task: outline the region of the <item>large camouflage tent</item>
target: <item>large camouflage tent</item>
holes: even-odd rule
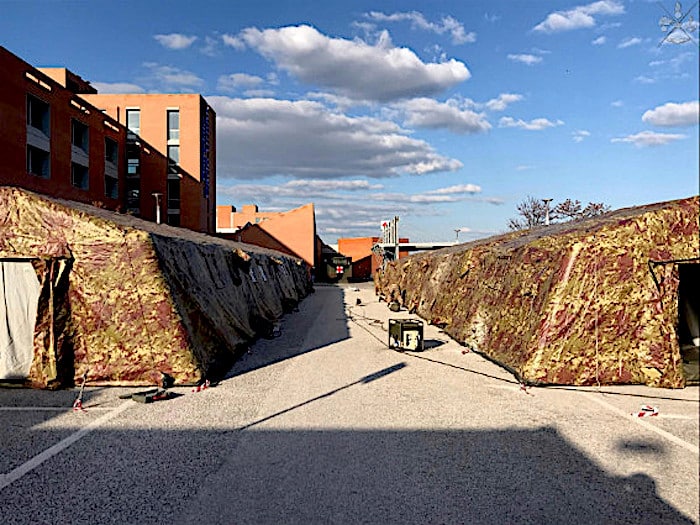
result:
[[[388,300],[395,300],[434,324],[440,325],[453,338],[505,366],[523,381],[533,384],[570,384],[581,385],[638,383],[663,387],[683,387],[689,374],[697,375],[698,317],[700,310],[700,290],[699,199],[693,198],[618,210],[592,219],[579,220],[515,232],[431,252],[424,252],[390,264],[375,278],[376,291]]]
[[[172,375],[178,384],[192,383],[225,375],[236,354],[257,336],[269,333],[274,322],[309,292],[307,270],[300,260],[276,252],[164,225],[159,225],[87,205],[45,197],[16,188],[0,187],[0,303],[0,326],[0,381],[14,380],[38,387],[56,387],[74,384],[87,371],[90,384],[153,384],[159,381],[161,372]]]

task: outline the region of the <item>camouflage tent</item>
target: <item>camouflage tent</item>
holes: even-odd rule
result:
[[[520,231],[409,257],[388,265],[376,278],[376,290],[390,300],[396,300],[433,323],[443,326],[450,336],[507,367],[526,383],[592,385],[590,384],[637,383],[666,387],[683,387],[688,373],[697,374],[698,320],[700,292],[699,200],[694,198],[619,210],[594,218]],[[687,366],[684,372],[681,349]]]
[[[7,307],[0,312],[14,332],[0,334],[0,380],[19,380],[40,388],[73,384],[86,370],[91,384],[154,384],[163,372],[172,375],[178,383],[191,383],[227,372],[236,352],[257,336],[270,331],[274,321],[304,297],[310,288],[302,261],[276,252],[163,225],[159,225],[87,205],[40,196],[17,188],[0,187],[0,295],[5,294]],[[27,358],[19,349],[22,339],[31,341]],[[25,278],[32,270],[38,279]]]

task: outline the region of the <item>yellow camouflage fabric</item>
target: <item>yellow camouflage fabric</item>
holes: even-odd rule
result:
[[[0,187],[0,259],[31,259],[41,286],[35,334],[35,354],[27,384],[38,387],[55,387],[75,384],[87,369],[89,384],[154,384],[160,380],[160,371],[172,375],[178,383],[192,383],[224,374],[232,364],[235,354],[253,339],[269,330],[274,320],[307,295],[310,287],[303,262],[280,253],[164,225],[158,225],[84,204],[48,198],[16,188]]]
[[[510,233],[428,253],[417,254],[388,265],[374,280],[377,293],[400,303],[432,323],[441,325],[452,338],[482,353],[514,372],[522,381],[539,384],[563,384],[580,385],[633,383],[675,388],[685,386],[678,340],[678,264],[699,264],[699,197],[619,210],[603,216]]]

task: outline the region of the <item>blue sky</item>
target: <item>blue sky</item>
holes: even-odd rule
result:
[[[675,17],[675,1],[439,1],[207,2],[161,1],[76,2],[0,0],[0,44],[35,66],[64,66],[92,82],[101,92],[201,92],[217,112],[218,148],[218,204],[258,204],[263,211],[277,211],[315,202],[319,235],[329,244],[339,237],[378,235],[381,221],[399,215],[401,235],[416,241],[456,239],[467,240],[504,232],[517,204],[526,197],[603,202],[617,208],[686,197],[698,193],[698,25],[684,25],[694,40],[683,43],[680,30],[660,45],[672,27],[659,27],[661,17]],[[699,19],[697,5],[684,21]],[[681,18],[693,2],[681,6]]]

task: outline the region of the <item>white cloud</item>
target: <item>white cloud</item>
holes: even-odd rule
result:
[[[343,180],[301,179],[294,179],[281,184],[270,185],[262,184],[239,184],[227,187],[218,187],[216,191],[224,195],[234,197],[239,200],[261,202],[279,201],[279,199],[294,200],[298,203],[305,202],[312,198],[340,198],[339,192],[362,192],[380,190],[384,188],[382,184],[372,184],[366,180],[359,179]]]
[[[591,43],[594,45],[602,45],[606,43],[607,38],[604,36],[600,36],[592,41]]]
[[[261,77],[244,73],[235,73],[233,74],[220,76],[217,85],[217,89],[226,92],[233,92],[239,89],[252,89],[261,85],[265,81]]]
[[[659,80],[674,79],[683,79],[688,78],[690,72],[697,63],[697,54],[690,52],[683,52],[667,60],[655,60],[648,63],[652,70],[651,76],[637,77],[637,80],[644,79],[649,80],[644,83],[652,83]]]
[[[139,93],[144,93],[145,89],[138,85],[130,83],[115,83],[97,82],[93,82],[92,86],[96,88],[100,94],[105,94],[112,93],[116,94]]]
[[[362,179],[346,180],[325,180],[314,179],[310,180],[291,180],[284,185],[289,188],[298,188],[305,192],[309,190],[320,191],[350,191],[373,190],[383,189],[383,185],[370,182]]]
[[[148,81],[156,84],[157,88],[163,90],[183,91],[188,92],[197,89],[201,89],[204,85],[204,81],[196,75],[194,73],[171,66],[166,66],[151,62],[147,62],[142,65],[149,71],[149,75]]]
[[[191,46],[194,41],[198,39],[196,36],[192,36],[176,33],[172,33],[170,34],[162,34],[154,35],[154,39],[158,41],[163,47],[174,50],[178,50],[185,49]]]
[[[698,100],[681,103],[667,103],[663,105],[647,111],[643,114],[642,119],[645,123],[656,126],[667,127],[680,127],[698,125],[699,121],[700,105]]]
[[[528,165],[519,165],[514,168],[518,171],[522,171],[529,170],[534,168],[534,166]]]
[[[402,203],[407,202],[421,204],[452,203],[459,202],[463,199],[457,196],[430,194],[419,194],[411,195],[403,193],[382,193],[380,194],[373,194],[368,197],[373,200],[388,202],[398,202]]]
[[[246,46],[244,41],[238,37],[233,35],[225,34],[221,36],[224,44],[224,45],[228,46],[240,51],[246,48]]]
[[[589,131],[585,130],[577,130],[572,133],[572,135],[573,141],[579,143],[583,141],[583,140],[591,135]]]
[[[621,49],[622,49],[636,45],[642,43],[642,39],[637,37],[631,37],[624,39],[617,47]]]
[[[595,15],[617,15],[625,13],[624,6],[621,2],[614,0],[601,0],[586,5],[578,6],[566,11],[557,11],[549,14],[544,21],[533,28],[536,31],[547,33],[552,33],[577,29],[582,28],[588,28],[596,25]]]
[[[502,111],[506,109],[509,104],[522,100],[523,96],[519,94],[504,93],[495,98],[496,99],[491,99],[485,103],[486,108],[492,111]]]
[[[665,145],[671,142],[686,138],[686,135],[678,134],[658,133],[650,131],[645,131],[632,135],[624,137],[610,139],[612,143],[631,143],[638,147],[644,147]]]
[[[410,21],[412,27],[440,34],[449,33],[452,38],[452,43],[457,44],[472,43],[476,41],[476,34],[472,32],[467,33],[463,25],[452,17],[448,16],[443,17],[439,23],[429,22],[422,13],[416,11],[408,12],[399,12],[391,14],[386,14],[374,11],[365,14],[366,17],[372,20],[386,22],[391,22]]]
[[[530,54],[508,54],[507,56],[510,60],[523,63],[527,65],[531,65],[536,64],[542,62],[542,57]]]
[[[404,116],[404,125],[435,129],[447,129],[455,133],[476,133],[488,131],[491,127],[484,115],[461,107],[458,101],[452,100],[442,103],[430,98],[416,98],[395,104],[391,107]]]
[[[545,118],[537,118],[527,122],[520,119],[516,120],[511,117],[502,117],[499,121],[499,127],[513,127],[533,131],[537,131],[552,127],[559,126],[564,124],[562,120],[551,121]]]
[[[425,193],[432,194],[442,195],[449,194],[463,194],[467,193],[470,194],[479,193],[483,190],[480,186],[472,184],[460,184],[428,191]]]
[[[340,94],[356,100],[369,100],[382,102],[437,94],[470,78],[470,73],[464,63],[453,59],[437,63],[423,63],[411,49],[394,47],[386,31],[375,46],[361,41],[329,37],[306,25],[261,30],[254,28],[244,29],[237,38],[273,62],[281,69],[307,83],[329,88]]]
[[[616,100],[616,101],[611,102],[611,106],[616,107],[622,107],[624,104],[624,102],[620,100]]]
[[[221,178],[247,178],[283,175],[299,178],[333,179],[356,176],[378,178],[409,174],[418,175],[457,170],[463,166],[460,161],[440,155],[426,142],[407,136],[408,132],[392,122],[369,117],[351,117],[330,109],[316,101],[289,101],[273,99],[238,99],[223,97],[208,97],[217,113],[218,173]]]
[[[210,56],[216,56],[218,51],[218,45],[219,41],[217,39],[210,36],[205,36],[205,44],[201,47],[200,52],[205,55]]]
[[[651,84],[656,82],[656,79],[647,76],[642,75],[638,76],[634,79],[634,81],[639,83],[646,84]]]

